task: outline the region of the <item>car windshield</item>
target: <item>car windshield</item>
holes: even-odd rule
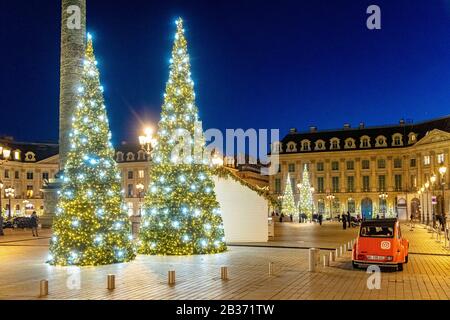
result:
[[[394,235],[394,225],[364,225],[361,227],[360,236],[363,237],[386,238],[392,238]]]

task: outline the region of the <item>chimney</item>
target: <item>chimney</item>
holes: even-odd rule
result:
[[[344,126],[344,130],[346,130],[351,129],[351,125],[349,123],[345,123]]]
[[[297,129],[295,128],[291,128],[290,131],[290,133],[297,133]]]
[[[310,132],[313,133],[317,132],[318,130],[319,129],[315,126],[310,126]]]
[[[360,122],[359,125],[359,129],[364,129],[365,127],[365,126],[364,122]]]

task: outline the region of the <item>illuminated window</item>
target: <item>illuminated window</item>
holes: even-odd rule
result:
[[[138,173],[138,177],[141,179],[145,178],[144,177],[144,170],[139,170]]]
[[[27,188],[27,198],[32,198],[34,193],[33,187],[32,185],[28,185]]]
[[[443,164],[445,161],[445,156],[442,152],[442,154],[438,154],[437,156],[437,160],[438,164]]]
[[[20,151],[18,150],[14,152],[14,159],[16,160],[20,160]]]
[[[430,165],[431,163],[431,157],[429,155],[425,155],[427,156],[424,156],[424,165]]]

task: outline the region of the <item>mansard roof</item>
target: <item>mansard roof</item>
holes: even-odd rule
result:
[[[10,149],[12,153],[10,157],[14,157],[13,151],[19,150],[21,154],[20,156],[20,160],[11,159],[11,161],[24,162],[38,162],[52,157],[58,155],[59,151],[59,147],[58,144],[52,143],[41,143],[19,142],[15,141],[10,137],[4,137],[0,139],[0,146]],[[26,161],[25,155],[30,152],[34,154],[34,161]]]
[[[288,153],[286,147],[289,142],[295,142],[299,147],[302,141],[306,139],[314,143],[319,140],[324,140],[326,143],[326,148],[322,150],[302,151],[300,147],[292,153],[324,152],[331,151],[345,151],[373,149],[380,149],[380,147],[375,147],[375,139],[379,136],[385,136],[387,139],[387,147],[400,148],[410,146],[408,139],[410,133],[416,134],[416,141],[421,140],[429,132],[436,129],[450,133],[450,115],[448,116],[418,123],[411,123],[403,122],[397,125],[366,127],[351,128],[347,127],[342,129],[304,132],[297,132],[293,130],[282,139],[282,148],[279,153]],[[393,146],[392,141],[392,136],[397,133],[403,134],[403,146]],[[343,143],[347,138],[352,138],[356,140],[356,144],[355,148],[347,150],[343,148]],[[330,150],[330,141],[334,138],[340,139],[341,149],[335,150]],[[360,139],[364,136],[370,137],[370,147],[366,148],[361,148],[360,143]]]

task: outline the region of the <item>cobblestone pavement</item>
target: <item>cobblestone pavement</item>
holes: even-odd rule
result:
[[[402,231],[411,243],[411,251],[410,260],[402,272],[385,271],[381,273],[381,288],[377,290],[368,290],[367,284],[368,275],[365,270],[352,270],[349,252],[329,267],[321,268],[315,273],[308,272],[308,250],[294,248],[244,247],[231,246],[228,252],[222,254],[205,256],[173,257],[140,256],[131,263],[98,267],[76,268],[50,267],[44,263],[48,250],[48,239],[21,240],[19,235],[13,235],[18,242],[5,242],[10,235],[0,241],[0,299],[161,299],[165,300],[192,299],[284,299],[301,300],[320,299],[333,300],[340,299],[369,300],[418,299],[450,299],[450,251],[444,250],[442,243],[437,243],[423,226],[417,226],[411,232],[409,226],[404,225]],[[347,231],[340,230],[338,225],[331,224],[327,227],[315,231],[316,226],[304,226],[302,232],[306,235],[316,234],[315,240],[298,238],[294,240],[320,247],[338,247],[340,239],[346,242],[355,230]],[[39,298],[39,283],[41,279],[49,279],[50,295],[44,298]],[[106,289],[106,278],[108,274],[116,274],[116,288],[113,292]],[[167,286],[167,274],[168,270],[175,270],[177,279],[176,286]],[[280,237],[295,235],[295,230],[286,224],[282,226]],[[229,281],[220,280],[220,266],[229,266]],[[268,276],[269,262],[274,262],[275,275]],[[280,239],[289,245],[289,239]],[[331,242],[332,233],[337,240]],[[321,249],[322,254],[329,251]]]

